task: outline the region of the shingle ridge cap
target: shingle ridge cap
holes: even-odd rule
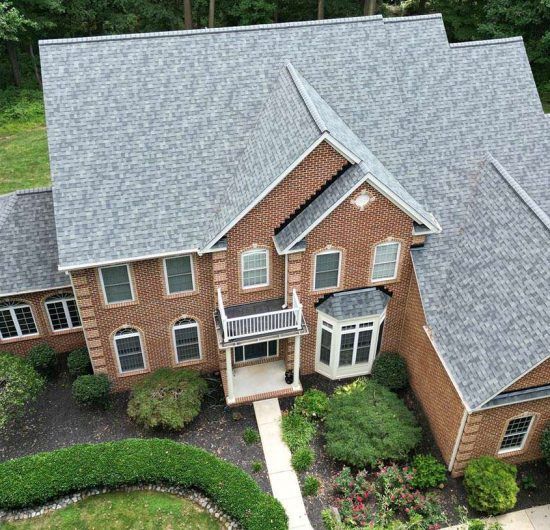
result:
[[[302,21],[295,21],[282,23],[266,24],[260,24],[244,26],[232,26],[220,28],[203,28],[188,30],[183,30],[156,32],[133,33],[117,35],[110,35],[39,40],[39,46],[45,46],[82,43],[112,41],[157,38],[162,38],[194,36],[206,34],[238,33],[250,31],[264,31],[302,27],[329,25],[336,25],[350,23],[361,23],[383,21],[382,15],[374,15],[372,16],[349,17],[330,19]]]
[[[310,114],[315,122],[321,133],[328,131],[328,128],[324,122],[317,108],[313,102],[302,81],[300,74],[296,70],[289,60],[285,65],[292,79]]]
[[[449,46],[451,48],[459,48],[481,46],[494,45],[501,44],[519,42],[523,42],[523,36],[516,36],[514,37],[503,38],[482,40],[471,41],[456,43],[450,43]]]
[[[0,197],[8,197],[6,204],[2,211],[0,211],[0,227],[6,221],[13,209],[17,201],[18,195],[17,191],[6,194]]]
[[[521,186],[510,174],[500,162],[489,153],[488,153],[486,157],[487,162],[489,162],[516,193],[533,212],[536,215],[546,228],[546,229],[550,231],[550,216],[548,216],[538,204]]]
[[[433,13],[431,14],[404,16],[384,17],[383,20],[384,23],[394,23],[415,21],[433,19],[442,19],[443,17],[441,13]]]
[[[16,190],[14,193],[15,193],[19,196],[30,194],[46,193],[51,192],[52,192],[52,188],[50,187],[42,187],[38,188],[33,188]]]

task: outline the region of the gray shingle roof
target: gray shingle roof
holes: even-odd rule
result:
[[[50,189],[36,189],[16,192],[0,196],[0,229],[2,250],[0,261],[0,296],[23,292],[33,291],[71,285],[66,274],[58,272],[57,267],[58,260],[52,196]]]
[[[359,290],[335,293],[329,297],[316,307],[318,310],[338,320],[346,320],[370,316],[380,315],[386,307],[391,297],[382,291],[375,288],[368,288]]]

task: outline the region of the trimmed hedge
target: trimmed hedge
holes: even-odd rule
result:
[[[32,347],[27,358],[29,362],[37,372],[48,377],[52,377],[55,373],[57,368],[57,355],[54,349],[50,345],[43,343]]]
[[[405,389],[408,385],[408,374],[405,360],[399,354],[391,352],[386,352],[380,354],[375,360],[372,369],[371,375],[373,380],[382,385],[394,391]]]
[[[70,352],[67,358],[67,365],[69,373],[72,377],[77,377],[83,375],[87,375],[92,373],[92,367],[91,362],[88,351],[86,347],[74,350]]]
[[[279,501],[262,491],[254,480],[241,469],[197,447],[164,439],[130,439],[120,441],[92,444],[75,445],[67,448],[11,460],[0,464],[0,509],[8,510],[39,505],[61,496],[90,488],[104,487],[113,488],[127,485],[144,484],[163,484],[197,489],[214,501],[225,513],[236,520],[247,530],[283,530],[288,528],[287,517]]]

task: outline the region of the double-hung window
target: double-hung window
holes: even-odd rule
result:
[[[331,357],[331,352],[332,334],[333,326],[329,323],[323,320],[321,328],[320,349],[320,362],[328,366],[330,365]]]
[[[268,253],[267,249],[253,249],[255,250],[244,252],[241,256],[242,284],[242,288],[248,288],[266,286],[269,284],[268,257]]]
[[[48,298],[45,303],[52,330],[57,331],[80,327],[81,323],[77,305],[74,296],[70,294],[62,294]]]
[[[314,289],[318,290],[338,287],[339,283],[341,259],[341,252],[337,251],[326,251],[316,255],[315,260]]]
[[[193,265],[191,255],[166,258],[164,262],[167,291],[170,294],[185,292],[194,290],[194,284]]]
[[[133,328],[125,328],[118,331],[115,336],[114,340],[117,357],[119,362],[120,370],[123,373],[145,369],[145,363],[140,332]]]
[[[122,265],[104,267],[100,269],[101,279],[104,291],[106,302],[109,304],[134,300],[134,295],[130,277],[129,265],[124,264]]]
[[[533,421],[533,416],[524,416],[510,420],[502,440],[499,452],[505,452],[517,450],[521,450],[523,448],[527,436]]]
[[[400,248],[400,243],[396,242],[388,242],[377,245],[375,249],[374,261],[372,273],[372,281],[394,280],[397,276],[397,270]]]
[[[30,305],[14,301],[0,304],[0,338],[7,339],[34,335],[38,334],[38,331]]]
[[[178,363],[194,360],[199,360],[201,356],[198,325],[196,321],[189,318],[181,319],[173,326],[173,336],[176,353],[176,359]]]

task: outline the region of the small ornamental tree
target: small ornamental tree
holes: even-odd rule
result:
[[[9,421],[20,414],[30,402],[34,400],[43,389],[45,381],[26,360],[7,353],[0,352],[0,429],[6,426]]]

